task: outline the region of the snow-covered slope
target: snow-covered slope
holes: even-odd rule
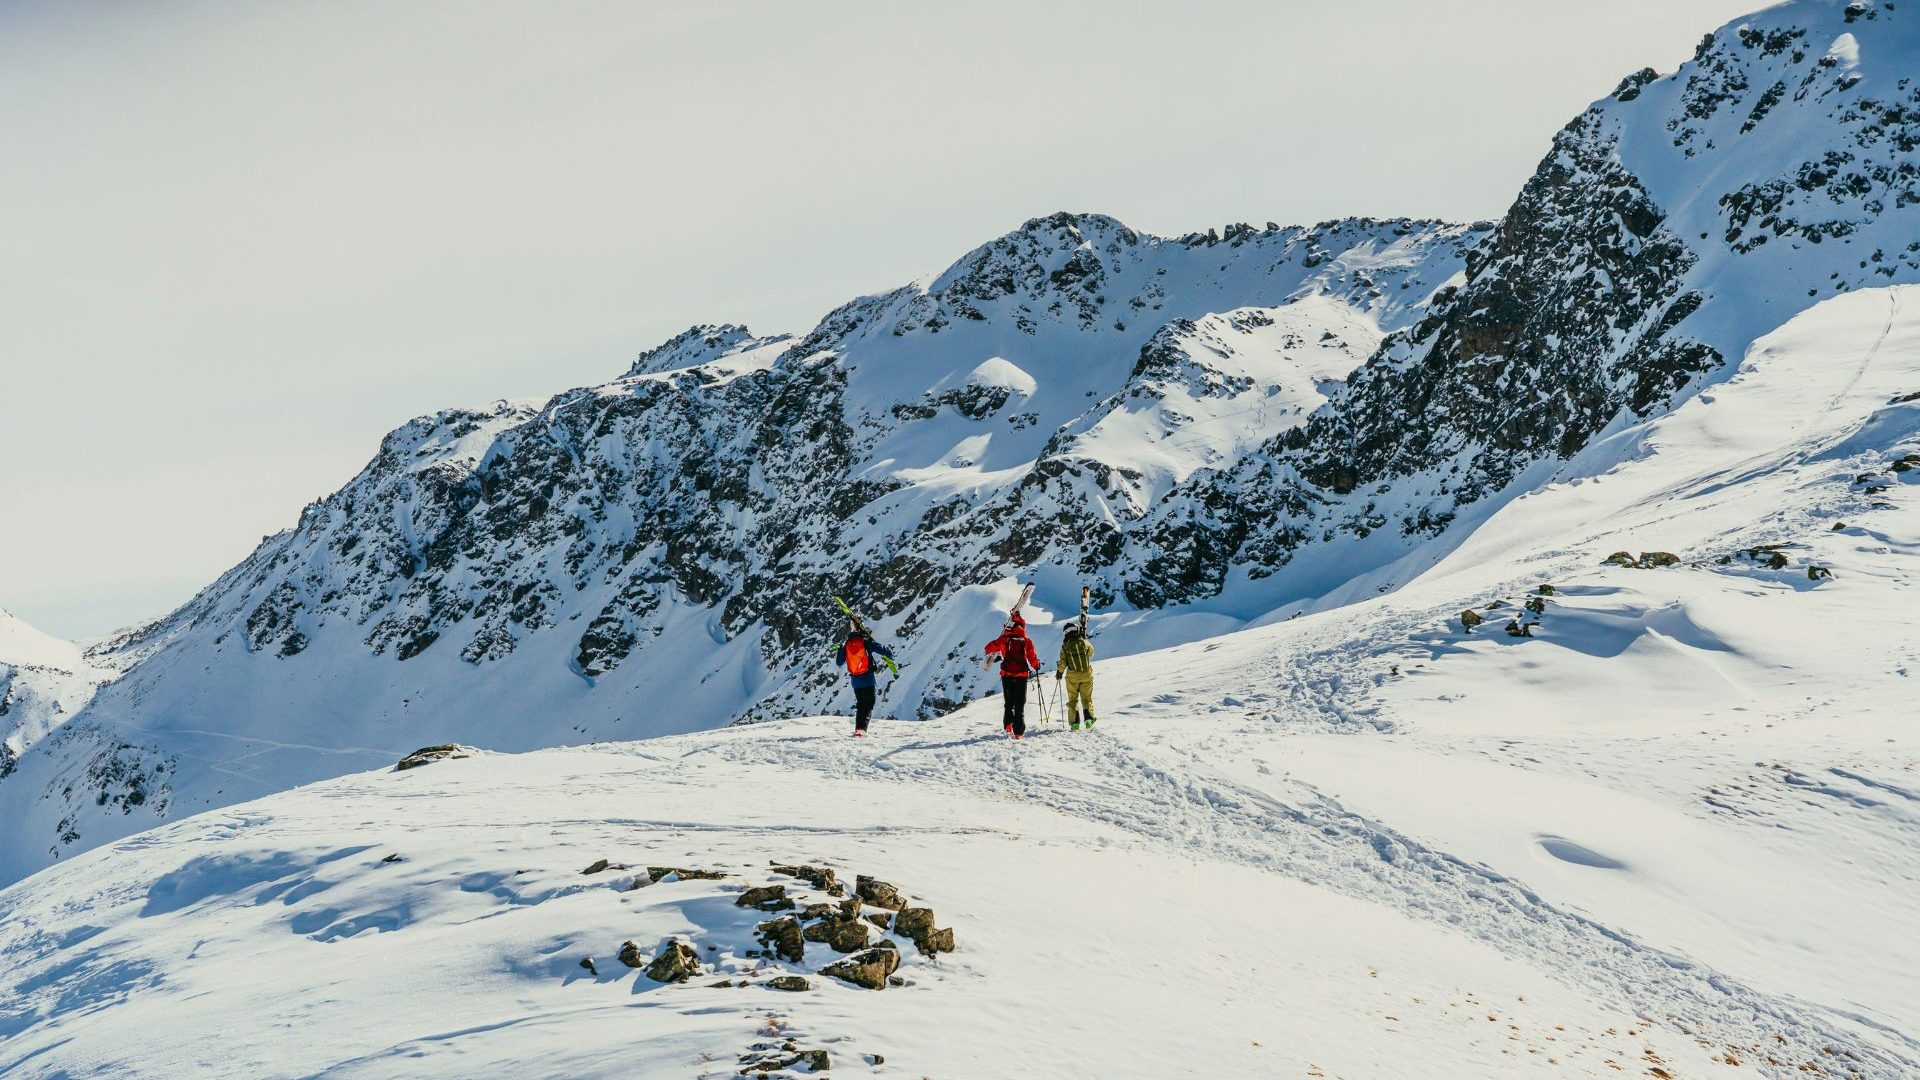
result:
[[[73,717],[91,699],[99,685],[114,674],[89,662],[78,645],[45,634],[0,608],[0,782],[12,773],[20,756]]]
[[[1509,212],[1492,227],[1358,220],[1156,238],[1094,214],[1037,218],[924,281],[845,304],[800,338],[758,338],[739,326],[700,326],[641,356],[624,378],[550,399],[439,413],[395,430],[363,473],[173,615],[93,654],[125,674],[0,781],[0,814],[27,825],[0,839],[0,881],[160,820],[368,766],[422,743],[459,739],[508,750],[659,734],[821,710],[839,694],[839,675],[821,660],[836,622],[826,596],[849,595],[909,662],[882,707],[900,716],[937,715],[989,687],[973,656],[1021,577],[1036,579],[1042,621],[1092,587],[1110,657],[1345,605],[1451,573],[1463,550],[1501,551],[1489,526],[1650,418],[1719,391],[1750,343],[1824,296],[1920,279],[1914,196],[1920,15],[1886,4],[1796,0],[1722,28],[1674,75],[1637,74],[1566,127]]]
[[[840,748],[841,724],[798,722],[613,752],[554,751],[345,778],[163,829],[148,841],[85,856],[0,896],[0,938],[14,992],[0,1006],[0,1071],[13,1075],[482,1076],[729,1076],[769,1050],[824,1051],[834,1076],[1537,1076],[1548,1060],[1573,1075],[1603,1076],[1653,1060],[1692,1076],[1716,1054],[1664,1016],[1647,1023],[1633,1008],[1387,901],[1350,896],[1229,859],[1200,859],[1142,834],[1124,803],[1115,823],[903,777],[934,771],[1083,795],[1108,770],[1086,752],[1069,755],[1067,776],[1028,775],[999,743],[970,746],[957,720],[877,743],[896,757],[869,777],[813,754]],[[769,870],[769,862],[796,862],[887,879],[953,929],[956,951],[930,958],[899,937],[901,985],[870,991],[819,974],[842,955],[810,942],[800,963],[760,955],[755,926],[777,915],[734,906],[742,888],[782,882],[801,904],[837,898]],[[1749,1044],[1783,1031],[1795,1059],[1820,1058],[1794,1024],[1759,997],[1724,1009],[1751,1027],[1701,1029]],[[630,940],[646,964],[677,939],[693,946],[701,972],[687,983],[662,985],[616,958]],[[1594,961],[1630,950],[1535,904]],[[726,873],[725,880],[672,880],[635,887],[650,865]],[[772,989],[776,976],[808,977],[804,992]],[[631,869],[581,873],[604,859]]]
[[[916,1076],[1920,1076],[1920,740],[1912,725],[1920,475],[1920,289],[1901,286],[1830,299],[1754,344],[1730,376],[1666,414],[1610,432],[1493,514],[1417,581],[1322,612],[1098,665],[1099,727],[1005,741],[992,698],[926,722],[879,722],[871,739],[849,740],[845,719],[804,718],[652,740],[362,773],[200,816],[79,856],[0,893],[1,1067],[24,1074],[474,1075],[507,1072],[729,1076],[762,1054],[824,1050],[835,1073]],[[833,899],[769,864],[803,863],[892,881],[954,933],[955,952],[925,955],[899,934],[901,986],[857,990],[821,973],[842,955],[818,940],[795,959],[764,955],[740,889],[783,882],[803,905]],[[629,939],[645,964],[682,939],[703,964],[699,978],[663,987],[616,958]],[[650,865],[723,872],[635,887]],[[1096,615],[1096,643],[1140,615]],[[770,987],[784,973],[811,979],[804,993]]]

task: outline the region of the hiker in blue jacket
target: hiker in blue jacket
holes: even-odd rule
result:
[[[845,668],[849,674],[856,698],[856,712],[854,737],[865,737],[877,694],[874,667],[881,661],[893,667],[893,658],[889,648],[876,642],[863,629],[853,628],[848,633],[836,656],[836,664]]]

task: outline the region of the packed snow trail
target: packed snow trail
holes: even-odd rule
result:
[[[829,735],[748,734],[687,747],[689,758],[709,754],[784,771],[805,769],[836,778],[882,778],[917,787],[936,786],[1030,805],[1134,832],[1182,851],[1249,865],[1445,924],[1648,1018],[1721,1044],[1779,1047],[1797,1061],[1824,1062],[1828,1047],[1845,1047],[1886,1075],[1920,1075],[1920,1042],[1906,1033],[1877,1028],[1881,1042],[1869,1041],[1843,1017],[1806,1003],[1762,993],[1688,959],[1646,946],[1627,934],[1545,902],[1524,884],[1410,839],[1293,780],[1285,800],[1220,777],[1213,763],[1232,757],[1232,744],[1273,723],[1256,721],[1237,732],[1191,729],[1219,722],[1183,715],[1178,703],[1194,686],[1183,679],[1157,708],[1124,709],[1089,732],[1041,731],[1029,735],[1029,745],[1013,746],[997,729],[997,701],[910,730],[903,743],[898,725],[880,725],[874,738],[859,744]],[[1335,686],[1353,659],[1350,645],[1335,636],[1287,658],[1317,674],[1306,681]],[[1321,716],[1276,717],[1279,726],[1342,724]]]
[[[1250,1075],[1528,1080],[1548,1061],[1569,1074],[1601,1078],[1644,1061],[1699,1075],[1715,1052],[1566,986],[1460,933],[1274,874],[1177,851],[1129,833],[1015,800],[751,765],[696,750],[687,743],[495,756],[341,778],[179,823],[84,855],[0,894],[0,954],[9,958],[0,1005],[0,1075],[436,1077],[510,1075],[733,1077],[755,1049],[787,1042],[830,1052],[833,1073],[945,1077]],[[835,952],[812,944],[801,962],[765,957],[752,937],[764,914],[736,905],[744,886],[783,879],[766,864],[795,860],[886,877],[955,928],[958,950],[932,958],[902,943],[902,985],[877,994],[818,975]],[[660,985],[614,957],[620,941],[693,943],[707,972],[683,985]],[[804,720],[710,738],[838,739],[839,722]],[[637,882],[650,862],[725,872],[726,879]],[[797,970],[815,977],[807,993],[781,993],[768,978]]]

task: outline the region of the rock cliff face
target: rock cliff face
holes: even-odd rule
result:
[[[196,810],[453,739],[506,749],[654,733],[831,707],[843,681],[829,663],[836,593],[857,604],[908,663],[881,706],[896,715],[932,715],[984,690],[987,676],[967,660],[992,633],[1017,579],[1037,580],[1037,617],[1073,607],[1084,583],[1101,609],[1141,612],[1104,629],[1105,657],[1233,628],[1266,613],[1320,602],[1360,574],[1420,560],[1428,542],[1543,479],[1603,430],[1660,409],[1718,377],[1749,342],[1826,294],[1920,278],[1915,151],[1920,132],[1920,10],[1801,0],[1728,25],[1672,76],[1641,72],[1568,124],[1503,219],[1484,225],[1358,220],[1153,237],[1097,214],[1042,217],[967,254],[935,279],[844,304],[800,337],[759,337],[738,326],[699,326],[641,355],[623,378],[538,401],[447,411],[399,427],[361,474],[168,618],[96,653],[121,671],[55,745],[19,757],[0,804],[25,806],[57,786],[74,810],[33,824],[35,849],[89,843],[133,826],[85,809],[95,773],[119,775],[115,805]],[[260,757],[218,779],[185,775],[205,739],[258,744]]]
[[[532,639],[564,642],[567,668],[588,685],[638,661],[695,617],[708,646],[748,643],[751,687],[737,711],[823,707],[839,678],[816,661],[838,623],[828,597],[844,594],[912,642],[956,595],[1050,563],[1119,591],[1111,572],[1128,528],[1193,469],[1238,457],[1271,431],[1303,421],[1335,384],[1460,268],[1479,230],[1427,222],[1347,222],[1165,238],[1145,236],[1105,217],[1060,215],[1038,220],[967,255],[931,285],[858,300],[832,313],[804,339],[757,338],[741,327],[697,327],[642,355],[625,378],[535,404],[509,403],[415,420],[390,435],[366,470],[157,631],[170,653],[228,644],[292,667],[323,637],[365,662],[407,664],[431,650],[477,667],[511,662]],[[963,678],[918,701],[895,699],[908,712],[934,711],[972,686]],[[662,683],[709,671],[652,671]]]
[[[1723,361],[1819,298],[1850,289],[1912,280],[1920,270],[1920,221],[1914,214],[1920,115],[1920,19],[1884,4],[1803,2],[1781,5],[1707,35],[1691,61],[1670,77],[1639,71],[1564,128],[1508,213],[1468,258],[1464,280],[1441,291],[1413,325],[1395,333],[1310,423],[1284,431],[1232,466],[1196,474],[1164,501],[1140,551],[1130,600],[1147,605],[1193,599],[1192,589],[1162,586],[1169,579],[1217,589],[1236,568],[1257,579],[1276,574],[1308,548],[1385,533],[1413,542],[1446,528],[1462,510],[1509,488],[1532,466],[1572,456],[1607,426],[1660,409],[1722,371]],[[1374,542],[1376,566],[1401,556],[1406,544]]]

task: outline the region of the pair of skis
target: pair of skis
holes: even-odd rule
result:
[[[1090,594],[1090,587],[1083,585],[1081,589],[1079,617],[1080,629],[1083,634],[1087,633]],[[1030,582],[1024,585],[1018,598],[1009,610],[1009,616],[1018,614],[1021,608],[1030,600],[1035,584]]]
[[[1079,628],[1083,637],[1087,634],[1090,591],[1088,586],[1082,585],[1080,599]],[[1042,695],[1042,723],[1051,722],[1045,694],[1043,688]],[[1057,704],[1060,695],[1062,674],[1056,666],[1055,677],[1055,700]]]
[[[1034,589],[1034,583],[1030,582],[1024,585],[1018,597],[1008,610],[1008,616],[1010,620],[1019,614],[1022,608],[1029,601]],[[989,671],[993,667],[994,661],[991,656],[985,656],[982,663]]]
[[[1045,724],[1051,720],[1044,684],[1037,670],[1029,674],[1029,683],[1037,697],[1041,712],[1040,723]],[[1023,586],[1017,598],[1007,611],[1010,620],[1019,614],[1021,610],[1030,599],[1035,586],[1031,581]],[[983,665],[990,671],[994,665],[994,659],[991,655],[983,656]]]

